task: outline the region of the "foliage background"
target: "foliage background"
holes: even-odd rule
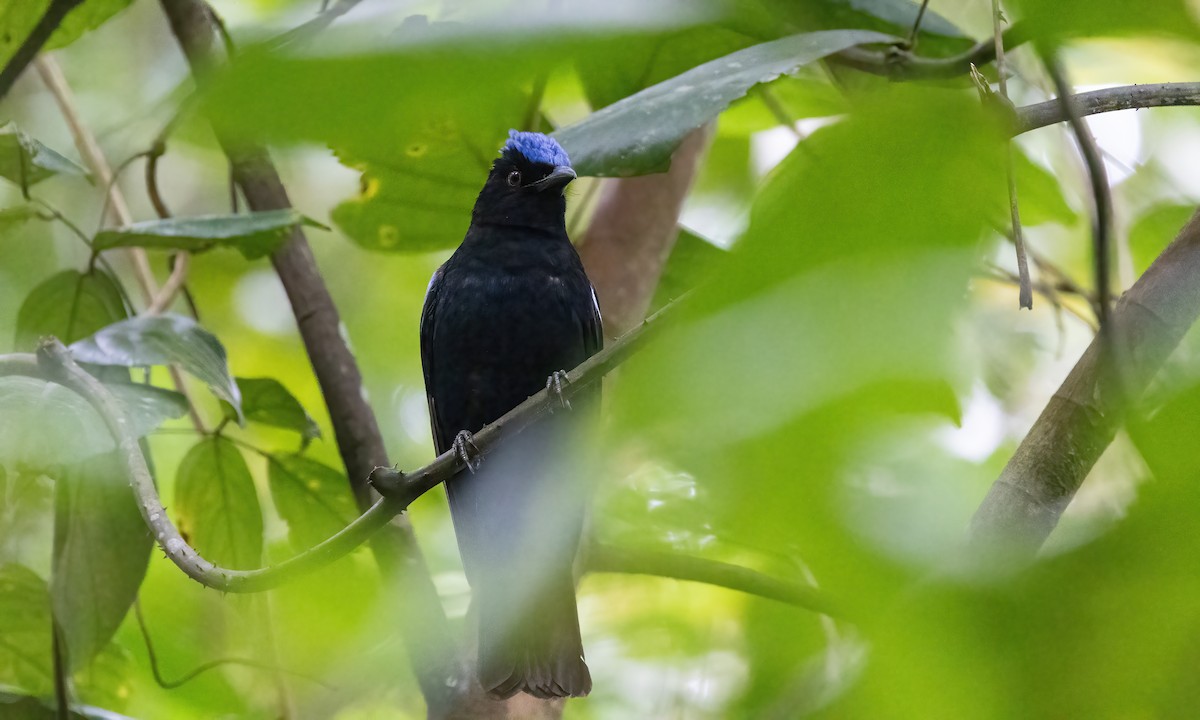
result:
[[[856,625],[713,587],[630,575],[592,574],[583,581],[579,603],[596,693],[567,705],[566,717],[1126,717],[1182,717],[1195,706],[1200,617],[1197,608],[1194,430],[1197,424],[1195,339],[1184,341],[1131,434],[1121,436],[1092,473],[1036,567],[1016,577],[982,577],[956,562],[967,520],[1033,420],[1093,335],[1089,325],[1039,295],[1031,312],[1017,312],[1015,287],[979,276],[989,262],[1011,269],[1001,151],[967,82],[896,83],[836,69],[841,89],[816,65],[767,86],[796,125],[783,125],[756,90],[724,113],[680,221],[685,230],[663,283],[709,282],[685,320],[611,379],[594,474],[602,479],[592,531],[606,541],[730,560],[785,578],[815,580],[851,608]],[[309,49],[252,59],[205,102],[213,116],[278,142],[274,155],[297,209],[334,229],[308,233],[351,340],[394,463],[412,469],[432,459],[416,331],[426,281],[464,231],[484,159],[526,115],[535,78],[545,77],[544,121],[560,128],[635,90],[794,27],[898,30],[876,17],[916,7],[887,2],[786,3],[557,5],[556,14],[505,2],[388,2],[365,0]],[[76,681],[84,701],[140,718],[277,717],[280,682],[306,717],[419,718],[423,707],[369,554],[363,551],[262,599],[204,591],[155,552],[139,597],[168,680],[216,657],[239,656],[287,668],[283,676],[229,664],[170,691],[157,685],[133,614]],[[114,163],[146,149],[190,91],[190,74],[155,2],[134,2],[57,54],[85,117]],[[1107,155],[1116,204],[1119,288],[1128,287],[1200,202],[1200,113],[1188,107],[1116,113],[1088,119]],[[322,432],[305,456],[340,469],[323,403],[279,282],[266,262],[221,249],[195,256],[189,279],[203,325],[225,344],[234,376],[277,378],[312,415]],[[1078,87],[1186,80],[1199,64],[1200,5],[1165,0],[1141,5],[1104,1],[1019,4],[1010,14],[1066,34],[1066,70]],[[1090,288],[1090,197],[1072,141],[1059,125],[1020,137],[1017,178],[1030,246]],[[33,288],[64,268],[84,269],[89,252],[58,223],[31,222],[0,227],[0,351],[13,348],[18,310]],[[228,212],[227,169],[204,116],[187,114],[171,136],[160,169],[161,188],[175,216]],[[48,694],[48,635],[36,610],[38,582],[10,565],[0,589],[0,683]],[[44,580],[50,573],[50,481],[27,468],[1,468],[0,563],[20,563]],[[428,493],[410,511],[446,607],[460,619],[469,601],[442,493]],[[0,106],[0,115],[69,157],[77,155],[54,102],[31,71]],[[239,44],[251,45],[310,19],[314,1],[213,2]],[[987,2],[934,2],[918,51],[948,55],[991,33]],[[197,439],[180,419],[148,438],[167,509],[181,502],[175,477]],[[92,233],[102,212],[99,188],[62,175],[36,186],[35,193]],[[269,461],[239,450],[254,478],[267,561],[295,553],[268,482]],[[1015,50],[1011,93],[1018,106],[1049,97],[1034,54]],[[279,454],[301,447],[297,433],[253,424],[230,435]],[[153,218],[137,163],[120,180],[139,220]],[[569,202],[573,228],[586,224],[592,179],[577,183]],[[453,38],[427,52],[405,44],[406,33],[445,32]],[[219,403],[197,382],[193,393],[211,426],[222,416]],[[345,509],[340,472],[321,491]],[[0,186],[0,208],[21,204],[19,188]],[[401,25],[414,14],[463,26]],[[1059,300],[1089,318],[1087,303],[1064,293]]]

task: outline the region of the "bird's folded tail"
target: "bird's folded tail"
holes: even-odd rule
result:
[[[572,576],[568,572],[548,580],[539,592],[523,593],[512,578],[503,586],[479,589],[479,676],[482,687],[495,697],[507,698],[519,692],[526,692],[538,698],[583,697],[590,692],[592,685],[590,673],[584,659]]]

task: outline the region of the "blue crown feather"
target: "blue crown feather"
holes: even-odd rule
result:
[[[510,149],[516,150],[532,163],[543,163],[555,166],[570,166],[570,160],[566,152],[555,139],[544,134],[535,132],[522,132],[510,129],[509,138],[502,151]]]

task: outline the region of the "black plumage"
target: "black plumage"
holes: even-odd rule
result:
[[[430,281],[421,322],[421,351],[435,445],[439,453],[451,449],[461,431],[476,432],[543,388],[553,373],[575,367],[602,347],[601,319],[594,292],[566,232],[564,187],[574,176],[565,152],[551,138],[535,133],[512,133],[477,199],[466,239]],[[575,396],[572,411],[555,413],[505,441],[472,472],[464,471],[446,483],[452,517],[479,621],[479,676],[482,687],[501,698],[523,691],[539,697],[585,696],[591,689],[591,678],[584,660],[575,600],[572,565],[583,520],[584,482],[562,455],[580,421],[599,410],[595,390]]]

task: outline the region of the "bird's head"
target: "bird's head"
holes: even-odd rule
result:
[[[498,158],[494,162],[486,182],[477,199],[473,214],[476,219],[503,224],[537,226],[563,223],[565,208],[564,189],[576,176],[566,152],[556,140],[541,133],[512,131]]]

